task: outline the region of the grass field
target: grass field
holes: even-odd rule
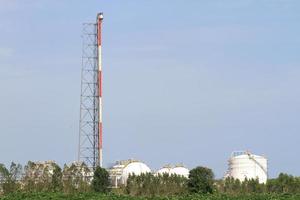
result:
[[[239,196],[217,195],[191,195],[187,196],[165,197],[141,197],[121,196],[110,194],[111,195],[106,195],[91,193],[77,194],[69,195],[58,193],[17,193],[6,196],[0,197],[1,200],[300,200],[300,195],[294,195],[284,194],[280,195],[268,194],[256,194]]]

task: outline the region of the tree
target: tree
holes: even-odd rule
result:
[[[23,190],[27,192],[31,192],[36,191],[36,181],[38,178],[38,176],[34,169],[36,168],[36,164],[34,162],[30,161],[29,160],[26,166],[25,164],[24,171],[24,175],[22,179],[23,186]]]
[[[190,171],[188,183],[188,187],[190,192],[195,193],[212,193],[213,191],[214,174],[213,173],[211,169],[204,167],[196,167]]]
[[[139,175],[130,174],[127,180],[126,189],[127,194],[134,196],[166,196],[181,195],[186,193],[187,191],[187,178],[184,177],[179,175],[173,174],[170,175],[166,173],[162,175],[158,174],[159,175],[154,175],[150,173],[146,173],[145,175],[144,173]]]
[[[22,189],[27,192],[40,192],[61,191],[62,187],[62,175],[60,167],[53,161],[38,162],[34,162],[28,161],[27,165],[24,168],[24,175],[22,179]]]
[[[4,190],[5,185],[9,176],[9,170],[4,166],[6,165],[0,164],[0,194],[1,192],[6,193]]]
[[[90,169],[88,167],[84,162],[80,163],[75,164],[75,169],[73,164],[72,166],[71,164],[71,170],[73,167],[73,182],[74,181],[77,192],[89,192],[91,189],[90,185],[91,181],[92,173]]]
[[[85,163],[81,162],[77,162],[79,163],[72,163],[69,167],[68,165],[64,165],[63,174],[62,172],[63,185],[63,189],[65,193],[83,192],[87,192],[90,191],[90,186],[91,172]]]
[[[22,167],[20,164],[16,164],[13,162],[12,162],[9,169],[8,169],[2,164],[0,164],[0,176],[1,190],[2,190],[4,194],[12,193],[17,191],[20,189],[20,185],[18,181],[19,181],[22,173]]]
[[[139,183],[137,182],[137,178],[135,174],[129,174],[129,176],[127,180],[126,189],[127,194],[131,195],[132,196],[137,196],[139,191]]]
[[[300,178],[298,177],[294,177],[294,176],[283,173],[280,173],[278,177],[279,178],[268,180],[266,185],[267,189],[268,192],[277,193],[299,193],[300,191]]]
[[[66,193],[71,193],[75,192],[76,189],[73,183],[73,177],[70,167],[66,164],[65,163],[62,174],[63,190]]]
[[[109,174],[106,169],[102,168],[98,166],[97,166],[94,173],[92,183],[92,187],[95,192],[106,193],[109,191],[109,184],[110,186],[109,179]]]
[[[62,182],[62,172],[61,168],[57,165],[55,163],[54,168],[51,180],[52,191],[54,192],[58,192],[62,191],[63,187]]]

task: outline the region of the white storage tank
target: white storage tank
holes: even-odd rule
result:
[[[185,167],[182,165],[178,165],[176,166],[170,170],[170,174],[174,174],[188,178],[189,174],[189,170]]]
[[[170,175],[170,170],[171,172],[172,166],[170,165],[166,165],[164,166],[156,172],[156,175],[162,175],[166,174]]]
[[[182,165],[180,164],[173,167],[169,165],[164,166],[164,167],[159,170],[158,170],[156,174],[161,174],[159,175],[167,174],[171,175],[174,174],[188,178],[189,174],[189,169],[188,169]]]
[[[120,185],[126,185],[127,180],[130,174],[131,175],[139,175],[147,173],[151,173],[151,169],[145,164],[144,163],[137,160],[133,160],[132,159],[128,160],[125,160],[117,162],[113,167],[109,169],[110,178],[112,183],[113,186],[114,184],[114,187],[118,187]]]
[[[231,177],[235,179],[240,179],[238,180],[243,181],[246,179],[258,179],[260,183],[266,183],[268,178],[267,165],[267,160],[265,157],[257,155],[251,154],[250,152],[246,151],[239,151],[237,152],[233,152],[228,162],[229,166],[228,171],[225,176],[225,178],[227,177]]]
[[[124,180],[123,184],[125,184],[130,174],[131,175],[139,175],[147,173],[151,173],[151,171],[149,167],[145,164],[141,162],[137,161],[135,161],[126,165],[123,170],[122,176],[123,182]]]

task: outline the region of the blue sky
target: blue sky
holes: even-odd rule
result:
[[[107,166],[116,160],[134,158],[145,161],[153,170],[169,163],[183,163],[190,168],[200,165],[208,166],[213,169],[217,177],[221,177],[227,168],[227,160],[233,150],[249,150],[257,154],[266,155],[269,160],[269,171],[272,178],[281,171],[300,176],[299,162],[296,160],[300,152],[299,146],[300,80],[300,26],[300,2],[295,0],[216,0],[164,1],[118,0],[114,1],[94,0],[85,1],[49,0],[0,0],[0,152],[0,162],[8,164],[12,160],[23,164],[29,160],[55,160],[61,164],[75,160],[77,155],[80,87],[81,51],[81,30],[83,22],[94,22],[97,12],[104,11],[103,40],[104,106],[104,162]]]

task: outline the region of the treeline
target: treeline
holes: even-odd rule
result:
[[[165,196],[178,195],[183,194],[187,192],[187,187],[188,179],[184,177],[176,175],[171,175],[165,174],[156,176],[150,173],[146,173],[148,174],[143,174],[139,176],[137,176],[133,175],[128,177],[126,188],[125,186],[126,192],[126,194],[128,194],[132,196]]]
[[[274,179],[269,179],[266,184],[260,184],[258,180],[252,179],[246,179],[242,182],[236,179],[236,180],[232,178],[227,178],[224,180],[217,181],[215,182],[216,190],[217,192],[222,193],[233,194],[266,193],[271,193],[280,194],[284,193],[291,194],[300,194],[300,177],[296,177],[288,174],[280,173],[278,177]]]
[[[154,175],[150,173],[144,174],[138,176],[132,175],[127,180],[127,184],[125,188],[125,193],[134,196],[169,196],[184,195],[194,193],[200,193],[202,194],[213,193],[213,180],[214,176],[212,170],[208,168],[202,167],[198,167],[190,171],[189,179],[182,176],[172,174],[170,175],[166,174],[160,175]]]
[[[268,180],[266,184],[261,184],[258,179],[245,179],[242,183],[239,179],[227,178],[224,180],[214,180],[213,172],[210,169],[202,167],[198,167],[191,170],[188,179],[180,176],[172,175],[170,176],[166,174],[156,176],[152,174],[145,174],[138,176],[130,176],[127,182],[127,186],[125,188],[125,193],[134,196],[168,196],[190,194],[225,194],[231,196],[243,195],[248,194],[248,195],[259,194],[295,194],[300,195],[300,177],[296,177],[282,173],[277,178]]]
[[[222,194],[227,195],[264,194],[300,194],[300,177],[296,177],[281,173],[277,178],[268,180],[266,184],[260,184],[258,180],[250,179],[242,182],[232,178],[228,178],[224,180],[214,180],[214,174],[211,169],[204,167],[196,167],[190,171],[188,179],[182,176],[165,174],[163,175],[143,174],[138,176],[134,175],[130,175],[127,180],[127,184],[120,188],[114,190],[111,192],[133,196],[177,196],[195,194]],[[7,168],[2,164],[0,164],[0,193],[5,195],[16,192],[29,193],[43,192],[46,193],[63,193],[67,194],[96,192],[101,193],[109,193],[111,189],[108,172],[103,168],[97,167],[93,173],[84,163],[74,163],[70,165],[65,165],[61,168],[53,162],[40,164],[32,162],[28,162],[23,168],[21,165],[13,163]]]
[[[76,164],[74,163],[69,166],[65,164],[63,170],[56,163],[38,164],[29,161],[24,168],[18,164],[12,163],[8,169],[2,164],[0,164],[0,193],[5,195],[10,193],[21,192],[29,193],[36,192],[61,192],[69,194],[73,193],[92,192],[92,191],[99,192],[108,192],[109,184],[109,177],[108,173],[105,169],[98,167],[93,174],[90,170],[84,163]]]
[[[259,179],[245,179],[242,183],[240,180],[231,178],[229,177],[224,180],[216,181],[215,185],[216,189],[217,192],[221,193],[232,194],[236,195],[237,194],[241,194],[258,193],[262,193],[266,192],[265,188],[265,184],[260,184],[258,180]]]
[[[118,195],[111,193],[107,194],[95,193],[78,193],[74,194],[52,193],[16,193],[1,197],[0,198],[2,200],[300,200],[300,195],[276,194],[262,194],[240,195],[236,195],[214,194],[210,194],[206,195],[198,194],[189,195],[171,196],[166,197],[164,196],[146,197],[134,196],[122,195]]]

